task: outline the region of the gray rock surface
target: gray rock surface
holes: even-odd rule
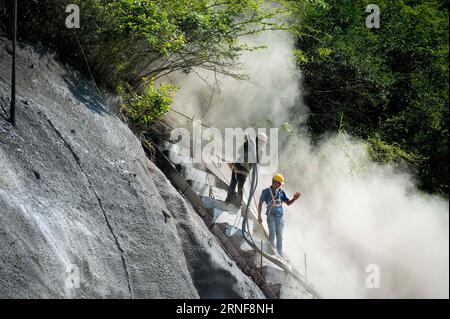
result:
[[[0,298],[257,298],[264,298],[258,287],[238,269],[185,199],[177,192],[154,164],[147,159],[138,139],[116,116],[96,92],[93,82],[59,63],[40,47],[21,44],[18,51],[17,90],[17,127],[12,128],[5,119],[9,106],[11,56],[6,49],[10,42],[0,36]]]

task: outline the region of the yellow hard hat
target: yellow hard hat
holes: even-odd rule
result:
[[[279,174],[275,174],[273,177],[273,180],[278,182],[282,184],[284,184],[285,179],[284,179],[283,175]]]

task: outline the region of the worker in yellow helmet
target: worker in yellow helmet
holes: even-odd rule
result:
[[[266,213],[269,232],[269,239],[273,246],[275,246],[275,237],[276,239],[276,245],[278,254],[284,257],[282,249],[283,239],[284,218],[283,217],[284,214],[282,204],[284,203],[288,205],[288,206],[292,204],[301,196],[301,192],[296,192],[290,200],[281,188],[281,186],[285,181],[284,177],[280,174],[275,174],[272,179],[272,185],[262,191],[259,202],[258,209],[258,221],[262,224],[262,219],[261,215],[263,203],[266,203],[267,207]]]

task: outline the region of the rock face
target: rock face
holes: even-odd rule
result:
[[[96,91],[91,81],[57,62],[41,48],[21,44],[18,50],[17,89],[17,127],[11,127],[6,120],[9,104],[11,56],[6,47],[11,45],[4,37],[0,37],[0,298],[263,298],[261,291],[247,276],[242,273],[222,249],[188,202],[177,192],[154,164],[147,159],[138,139],[115,115]]]

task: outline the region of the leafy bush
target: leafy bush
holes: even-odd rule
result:
[[[367,140],[368,152],[371,158],[377,162],[390,163],[405,163],[409,165],[418,166],[423,162],[426,158],[418,154],[408,152],[401,148],[398,144],[391,145],[377,138],[369,138]]]
[[[76,32],[96,79],[103,86],[115,89],[119,83],[128,82],[134,88],[140,87],[142,77],[159,78],[172,72],[181,70],[188,72],[195,68],[202,68],[236,77],[244,77],[239,68],[238,58],[243,52],[255,49],[237,41],[244,36],[280,27],[272,18],[281,11],[275,6],[268,6],[263,0],[218,0],[213,2],[206,0],[48,0],[44,1],[21,1],[18,19],[19,37],[23,40],[39,41],[58,52],[61,57],[79,67],[85,66],[84,58],[75,36]],[[65,11],[67,5],[73,3],[80,7],[81,29],[73,30],[65,28],[65,20],[68,15]],[[11,1],[0,1],[0,24],[5,26],[7,33],[11,22]]]
[[[290,2],[294,23],[293,27],[298,36],[296,55],[299,67],[303,70],[307,95],[304,100],[311,110],[309,125],[316,136],[328,131],[339,131],[341,117],[345,116],[345,128],[348,133],[367,139],[374,159],[382,162],[402,158],[416,168],[419,173],[422,189],[448,195],[448,128],[449,124],[448,75],[449,29],[448,0],[400,1],[381,0],[376,2],[380,9],[380,29],[368,29],[365,25],[367,0],[327,0],[319,4]]]
[[[167,111],[174,88],[166,85],[154,89],[153,82],[145,82],[145,91],[139,92],[143,78],[157,79],[177,71],[189,72],[195,68],[201,68],[239,78],[244,78],[238,60],[242,53],[256,49],[248,46],[238,40],[243,37],[270,29],[282,28],[280,24],[274,23],[272,18],[282,10],[261,0],[176,0],[48,0],[44,1],[24,1],[20,3],[18,15],[18,34],[21,41],[39,41],[49,48],[56,50],[60,57],[78,68],[91,70],[97,83],[101,86],[112,90],[121,89],[127,102],[122,110],[136,125],[145,126],[159,116]],[[67,4],[77,4],[80,9],[80,29],[66,29],[65,22],[67,17],[66,8]],[[0,24],[9,34],[11,22],[11,1],[0,1]]]
[[[123,101],[121,108],[121,112],[131,121],[132,125],[142,131],[145,131],[153,121],[161,117],[170,110],[173,95],[176,89],[172,84],[161,84],[157,89],[155,86],[153,80],[144,79],[145,84],[140,94],[134,91],[128,86],[119,86],[118,90],[122,97]]]

